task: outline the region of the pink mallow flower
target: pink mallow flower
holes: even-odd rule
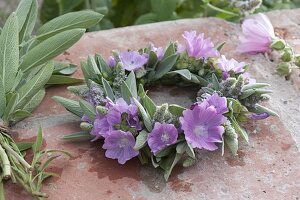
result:
[[[125,164],[125,162],[138,155],[139,153],[138,151],[134,150],[135,140],[134,136],[130,132],[126,132],[119,130],[113,130],[115,131],[110,131],[110,132],[105,138],[104,144],[103,145],[103,149],[106,149],[105,156],[112,159],[117,159],[120,164]]]
[[[223,115],[218,113],[216,108],[213,106],[207,106],[207,102],[202,102],[204,103],[194,105],[192,109],[188,109],[183,112],[183,117],[180,117],[180,122],[182,126],[181,127],[184,132],[185,138],[188,143],[194,148],[205,149],[212,151],[218,149],[215,143],[222,143],[222,136],[224,132],[224,127],[221,125],[227,120]]]
[[[200,58],[198,59],[202,58],[215,57],[219,55],[219,52],[214,48],[214,44],[212,42],[210,38],[204,38],[204,34],[202,33],[198,35],[197,35],[196,31],[191,31],[189,32],[185,31],[182,35],[185,41],[186,46],[186,50],[188,54],[189,57]],[[181,50],[182,52],[182,48],[181,46]]]
[[[240,38],[240,43],[237,49],[241,52],[244,53],[253,53],[251,54],[259,53],[263,53],[268,51],[271,50],[270,46],[272,42],[275,37],[274,29],[271,23],[267,17],[263,14],[259,13],[251,18],[245,20],[242,24],[242,30],[243,34]]]
[[[119,59],[120,57],[121,64],[124,69],[128,71],[134,71],[143,67],[148,61],[148,55],[144,54],[142,55],[137,51],[127,51],[125,52],[121,52],[119,55]]]
[[[177,140],[178,136],[178,132],[176,128],[173,124],[168,124],[156,122],[153,129],[149,134],[147,139],[149,147],[154,154],[155,155],[160,151],[167,147],[168,146],[174,144]]]
[[[227,60],[225,56],[223,55],[218,59],[217,63],[219,68],[222,72],[222,79],[225,80],[229,77],[231,73],[237,74],[242,73],[244,72],[244,68],[246,65],[246,63],[242,62],[238,62],[234,59]]]

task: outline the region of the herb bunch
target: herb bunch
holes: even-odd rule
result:
[[[19,5],[16,11],[10,15],[1,31],[0,40],[0,148],[0,200],[4,199],[4,191],[3,184],[5,180],[11,179],[13,183],[18,183],[30,194],[39,200],[47,195],[40,191],[43,180],[56,174],[45,172],[46,167],[58,156],[49,153],[62,152],[69,155],[67,152],[56,150],[42,150],[42,133],[41,128],[34,143],[16,143],[10,135],[10,127],[16,123],[31,115],[32,111],[40,104],[45,95],[45,86],[53,84],[65,84],[79,81],[79,80],[64,76],[73,74],[75,66],[50,61],[69,48],[81,38],[87,28],[101,21],[102,15],[91,11],[83,11],[64,15],[50,21],[37,30],[37,35],[32,34],[36,21],[38,13],[38,6],[36,0],[22,0]],[[30,164],[24,159],[25,153],[24,151],[31,148],[35,154]]]

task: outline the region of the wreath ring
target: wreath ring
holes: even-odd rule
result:
[[[219,51],[225,43],[215,47],[209,38],[204,39],[204,34],[197,35],[196,31],[182,33],[185,41],[185,46],[173,41],[164,49],[155,47],[151,45],[138,51],[114,52],[106,62],[101,55],[90,56],[87,60],[82,62],[81,67],[86,83],[85,85],[68,87],[70,91],[80,96],[82,100],[76,101],[60,97],[53,97],[56,101],[63,105],[67,110],[80,117],[82,132],[65,136],[66,139],[92,138],[92,142],[98,139],[104,139],[103,149],[106,149],[105,155],[109,158],[116,159],[122,164],[134,157],[138,157],[142,164],[151,163],[155,168],[159,167],[164,170],[164,176],[167,181],[176,163],[182,163],[184,167],[191,166],[196,160],[195,149],[215,150],[222,145],[222,155],[225,144],[233,155],[237,155],[238,143],[238,136],[248,142],[248,133],[242,128],[241,124],[249,120],[259,120],[278,115],[274,112],[258,103],[267,99],[271,91],[264,88],[270,85],[263,83],[258,83],[246,73],[248,66],[245,62],[238,62],[233,59],[227,60],[224,55],[220,55]],[[164,103],[158,107],[143,88],[157,84],[171,84],[185,86],[199,87],[196,100],[188,109],[178,105]]]

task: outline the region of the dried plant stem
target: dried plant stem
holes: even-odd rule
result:
[[[32,170],[31,164],[30,166],[27,162],[26,162],[24,158],[11,148],[10,145],[6,144],[8,143],[1,142],[1,144],[6,151],[17,159],[24,167],[30,171]]]
[[[9,179],[11,176],[11,166],[7,155],[1,144],[0,145],[0,159],[2,167],[2,177],[5,179]]]

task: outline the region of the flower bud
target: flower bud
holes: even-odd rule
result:
[[[89,131],[93,128],[93,125],[89,123],[85,122],[81,122],[80,125],[80,127],[82,130]]]
[[[292,60],[293,54],[292,50],[290,49],[285,49],[282,55],[281,56],[281,60],[285,62],[290,62]]]
[[[282,63],[278,64],[278,65],[276,69],[277,73],[282,76],[286,76],[290,74],[291,72],[291,68],[289,67],[291,67],[289,63]]]
[[[298,67],[300,68],[300,55],[299,55],[295,56],[294,60],[295,58],[294,64]]]
[[[108,109],[106,107],[102,106],[97,106],[96,108],[97,112],[103,115],[106,115],[108,111]]]
[[[271,49],[276,50],[283,50],[285,47],[285,41],[281,39],[277,39],[273,40],[273,41],[270,46]]]

